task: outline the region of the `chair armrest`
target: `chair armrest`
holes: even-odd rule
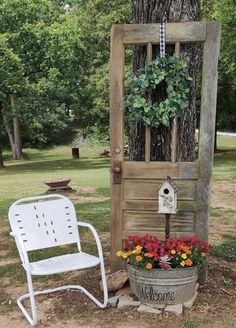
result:
[[[22,262],[29,271],[29,260],[28,255],[23,242],[21,238],[16,234],[12,232],[10,232],[10,234],[13,238],[14,237],[19,253],[21,258]]]
[[[89,228],[93,235],[96,241],[98,252],[99,257],[101,262],[103,263],[103,253],[101,243],[98,235],[96,230],[91,224],[82,222],[77,222],[78,224],[78,226]]]

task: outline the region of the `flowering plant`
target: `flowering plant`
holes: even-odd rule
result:
[[[165,269],[167,270],[173,268],[183,268],[201,265],[206,258],[206,255],[210,252],[211,248],[207,241],[204,240],[197,237],[186,237],[174,239],[168,239],[165,241],[158,240],[155,236],[147,235],[142,236],[129,236],[124,243],[124,251],[118,251],[116,255],[126,260],[127,263],[133,266],[149,270],[153,268]]]

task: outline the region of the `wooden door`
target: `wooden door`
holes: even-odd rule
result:
[[[169,175],[174,180],[178,187],[178,213],[171,216],[171,236],[197,235],[207,239],[210,199],[210,182],[212,171],[214,140],[215,116],[217,81],[217,66],[219,50],[220,26],[219,22],[194,22],[190,23],[166,23],[166,43],[175,44],[175,53],[179,57],[181,43],[204,42],[200,129],[199,146],[199,159],[194,162],[176,162],[176,140],[177,126],[174,120],[172,129],[171,162],[150,162],[150,129],[146,126],[145,147],[145,162],[124,161],[124,113],[122,109],[124,70],[124,46],[129,45],[147,45],[147,62],[152,60],[152,45],[159,43],[159,24],[113,25],[111,33],[110,87],[110,133],[111,167],[111,271],[113,272],[121,268],[121,262],[116,256],[116,252],[122,249],[124,239],[131,234],[153,234],[160,237],[164,236],[165,219],[163,214],[158,214],[158,188],[163,180]]]

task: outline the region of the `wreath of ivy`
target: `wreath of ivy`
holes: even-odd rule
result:
[[[167,127],[169,127],[171,120],[176,117],[180,117],[189,104],[188,98],[189,94],[189,83],[192,79],[189,75],[186,62],[174,56],[169,57],[163,57],[157,58],[150,63],[141,68],[135,73],[131,72],[127,74],[126,83],[126,96],[124,97],[123,104],[124,110],[127,111],[130,121],[141,122],[148,126],[152,126],[157,127],[161,124]],[[166,87],[166,99],[161,101],[152,103],[148,98],[148,93],[152,92],[161,83],[165,83]]]

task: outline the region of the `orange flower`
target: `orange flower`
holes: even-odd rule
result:
[[[145,253],[144,256],[149,258],[153,257],[153,254],[149,253]]]
[[[152,268],[152,264],[151,263],[147,263],[146,268],[146,269],[150,270]]]
[[[183,251],[187,254],[191,254],[192,253],[190,249],[186,246],[183,246]]]
[[[135,254],[141,254],[142,250],[140,249],[136,249],[135,252]]]
[[[193,263],[191,259],[186,259],[185,263],[187,266],[191,266],[192,264]]]
[[[137,262],[141,262],[142,260],[142,256],[137,255],[135,258]]]
[[[203,257],[207,256],[206,255],[206,253],[202,252],[201,255]]]

